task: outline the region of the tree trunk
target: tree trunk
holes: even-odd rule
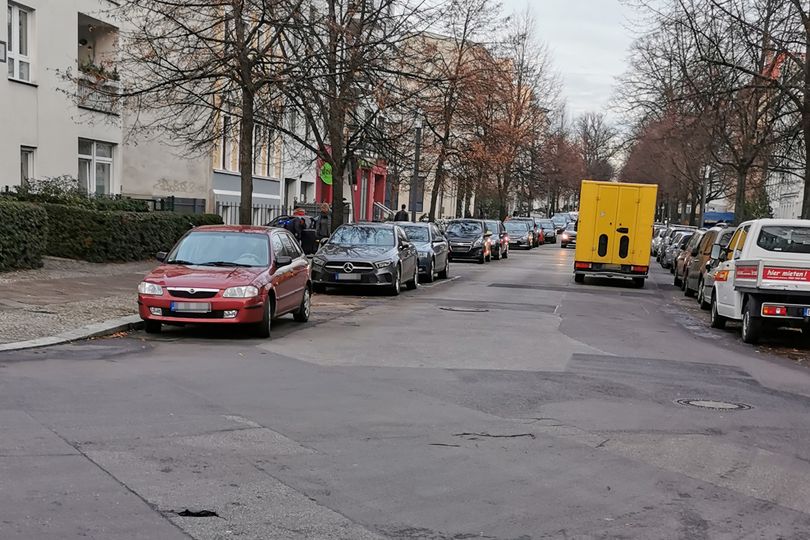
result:
[[[444,182],[445,172],[445,165],[447,153],[446,150],[446,146],[443,142],[437,160],[433,186],[432,188],[430,206],[429,217],[430,221],[434,221],[436,216],[436,208],[439,195]]]
[[[689,225],[694,226],[696,222],[696,218],[697,198],[693,192],[690,196],[691,206],[689,214]]]
[[[253,143],[254,119],[254,96],[251,90],[243,87],[241,99],[242,118],[240,128],[239,164],[241,183],[239,222],[243,225],[253,225],[253,219]]]
[[[747,219],[746,215],[747,211],[746,206],[746,192],[747,168],[743,169],[738,169],[737,174],[735,200],[735,224],[738,225]]]

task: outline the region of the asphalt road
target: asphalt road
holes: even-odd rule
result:
[[[0,539],[354,539],[725,538],[810,538],[810,371],[789,360],[741,344],[733,331],[708,330],[702,313],[685,304],[667,272],[658,270],[643,291],[620,282],[574,284],[571,274],[573,252],[547,246],[486,265],[453,264],[453,281],[438,282],[398,297],[341,295],[330,297],[312,324],[280,321],[270,342],[222,331],[179,329],[155,338],[140,334],[0,356]],[[751,406],[744,410],[703,409],[675,403],[687,399],[717,400]]]

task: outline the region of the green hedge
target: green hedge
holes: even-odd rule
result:
[[[0,271],[18,269],[37,268],[42,266],[42,257],[47,246],[48,217],[45,211],[41,207],[28,203],[0,200]]]
[[[220,216],[209,214],[181,214],[170,212],[138,212],[100,211],[55,204],[44,204],[51,227],[48,242],[47,255],[97,262],[117,262],[141,260],[153,257],[157,252],[170,249],[185,232],[194,226],[223,223]]]

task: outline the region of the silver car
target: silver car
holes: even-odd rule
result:
[[[692,237],[692,231],[678,231],[673,235],[671,240],[664,252],[661,259],[661,264],[663,268],[668,268],[672,269],[675,261],[682,250]]]
[[[728,245],[737,227],[729,227],[719,234],[712,246],[710,256],[705,266],[705,270],[703,273],[702,284],[697,293],[697,299],[699,304],[702,309],[707,310],[711,309],[711,298],[714,290],[715,272],[720,262],[720,255]]]
[[[419,274],[424,282],[433,282],[437,274],[440,279],[447,279],[449,275],[449,242],[434,223],[425,223],[397,222],[417,249],[418,257]]]

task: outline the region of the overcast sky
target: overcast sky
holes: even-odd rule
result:
[[[506,13],[523,12],[528,4],[538,25],[538,38],[549,46],[554,64],[563,77],[565,86],[563,91],[570,113],[575,116],[583,112],[593,110],[603,110],[611,96],[614,79],[624,71],[628,48],[633,36],[628,27],[633,11],[620,4],[619,0],[502,0]]]

